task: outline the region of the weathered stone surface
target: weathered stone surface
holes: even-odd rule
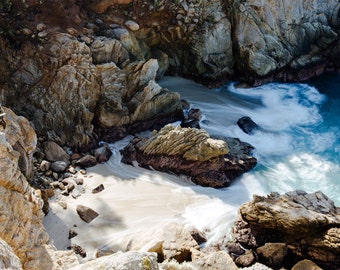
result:
[[[84,168],[95,166],[97,163],[97,158],[92,155],[87,154],[87,155],[84,156],[80,158],[80,159],[76,161],[76,165]]]
[[[260,247],[256,249],[256,251],[259,257],[259,261],[268,266],[274,269],[279,269],[283,267],[285,258],[288,252],[288,249],[285,243],[266,243],[265,245]]]
[[[157,262],[157,257],[156,253],[145,252],[135,251],[129,251],[124,253],[120,251],[116,253],[108,256],[104,256],[96,259],[77,266],[70,269],[71,270],[89,270],[87,269],[96,270],[105,270],[124,269],[145,270],[145,269],[152,270],[158,270],[159,268]]]
[[[100,184],[100,185],[93,189],[92,192],[94,194],[98,193],[104,190],[105,189],[103,184]]]
[[[223,251],[219,251],[215,252],[209,253],[206,254],[202,252],[198,252],[194,253],[192,265],[194,266],[194,269],[201,270],[207,270],[222,269],[235,270],[239,269],[233,261],[229,254],[227,252]]]
[[[162,125],[171,121],[180,119],[179,95],[161,88],[155,81],[159,66],[157,60],[151,58],[150,50],[126,30],[129,36],[120,35],[116,37],[98,37],[89,45],[68,34],[56,32],[51,33],[46,41],[37,48],[35,44],[28,41],[22,45],[22,50],[16,51],[14,55],[2,55],[1,59],[11,57],[11,68],[2,74],[7,74],[3,81],[11,81],[11,84],[6,84],[4,93],[4,102],[11,105],[16,111],[22,111],[33,123],[37,132],[48,140],[56,142],[62,146],[66,144],[74,148],[84,148],[93,147],[101,139],[112,141],[119,139],[130,133],[142,131],[149,128],[158,123]],[[2,52],[4,48],[4,44],[0,43]]]
[[[40,190],[35,190],[30,187],[24,175],[21,171],[19,164],[22,155],[26,165],[23,166],[23,171],[27,172],[27,168],[33,167],[33,161],[32,154],[37,143],[36,136],[33,129],[29,126],[28,121],[21,117],[16,116],[13,112],[5,108],[6,113],[5,117],[6,127],[0,130],[0,211],[2,214],[0,220],[0,238],[6,242],[20,261],[20,268],[17,260],[9,254],[8,260],[1,261],[6,265],[11,264],[14,269],[47,269],[54,266],[47,251],[47,245],[49,238],[42,224],[42,220],[44,213],[42,212],[43,202]],[[14,146],[20,144],[20,148],[26,152],[19,152],[14,149]]]
[[[187,160],[198,161],[206,161],[219,156],[227,154],[229,150],[227,145],[224,141],[211,139],[207,132],[203,130],[191,129],[186,128],[174,127],[172,125],[168,125],[158,132],[154,132],[147,141],[145,141],[141,147],[141,149],[145,154],[149,155],[162,154],[183,156],[182,157]]]
[[[235,259],[235,262],[237,266],[242,267],[246,267],[250,266],[256,262],[256,258],[253,251],[251,250],[247,250],[246,252]]]
[[[194,240],[190,234],[182,225],[172,222],[155,231],[154,230],[142,236],[141,242],[134,241],[132,248],[150,252],[157,252],[159,261],[174,259],[179,262],[190,261],[192,253],[192,249],[198,249],[198,243]]]
[[[80,218],[87,223],[89,223],[99,215],[97,212],[90,208],[86,206],[80,205],[78,205],[76,209],[77,212]]]
[[[148,168],[150,165],[153,169],[190,176],[193,182],[200,185],[218,188],[228,186],[233,179],[252,168],[256,165],[256,159],[249,155],[251,146],[245,146],[238,140],[232,139],[228,139],[233,146],[232,153],[228,153],[229,149],[226,142],[223,140],[212,139],[204,130],[176,127],[169,125],[157,132],[153,132],[149,139],[137,137],[132,140],[129,145],[122,150],[123,157],[122,162],[129,164],[136,160],[142,166]]]
[[[65,150],[56,143],[52,141],[47,141],[49,142],[44,142],[44,148],[45,158],[49,161],[53,162],[58,161],[63,161],[68,164],[69,164],[70,157],[65,151]]]
[[[245,116],[238,119],[237,124],[244,132],[250,135],[254,134],[256,130],[260,129],[259,128],[257,124],[249,117],[247,116]]]
[[[67,167],[68,166],[66,162],[62,161],[56,161],[51,164],[51,170],[55,172],[60,173],[65,172]]]
[[[340,262],[337,255],[340,251],[339,225],[340,223],[339,208],[335,207],[334,202],[320,192],[308,194],[302,191],[295,191],[281,195],[273,193],[267,197],[255,196],[252,201],[241,206],[240,211],[240,217],[235,224],[234,233],[235,239],[243,245],[250,247],[257,247],[270,242],[277,242],[286,243],[288,249],[299,258],[307,258],[327,269],[335,269],[339,268]]]
[[[1,239],[0,240],[0,269],[7,269],[18,270],[22,270],[22,266],[20,261],[19,259],[14,253],[12,249],[6,242]]]
[[[293,270],[321,270],[323,269],[318,266],[313,262],[309,260],[305,260],[307,259],[300,261],[293,266],[292,269]]]
[[[109,147],[108,144],[105,144],[101,147],[96,149],[94,153],[96,159],[98,163],[103,163],[107,162],[110,158],[112,154],[112,152]]]

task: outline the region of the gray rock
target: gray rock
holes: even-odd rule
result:
[[[78,205],[76,209],[77,212],[80,218],[87,223],[89,223],[95,219],[99,214],[97,212],[90,208],[86,206],[80,205]]]
[[[70,156],[66,153],[64,149],[54,142],[52,141],[48,141],[43,143],[44,148],[45,158],[49,161],[53,162],[58,161],[63,161],[69,164]]]
[[[54,172],[60,173],[65,172],[68,165],[66,162],[62,161],[56,161],[51,164],[51,170]]]
[[[95,157],[91,155],[88,154],[84,156],[83,157],[76,161],[76,165],[84,168],[91,167],[97,165],[97,161]]]

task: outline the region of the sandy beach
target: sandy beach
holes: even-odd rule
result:
[[[98,249],[115,251],[122,250],[127,250],[128,245],[133,246],[135,241],[147,233],[167,223],[174,221],[190,226],[198,227],[202,230],[209,230],[213,227],[219,226],[219,223],[223,224],[220,219],[227,207],[221,200],[211,195],[198,193],[196,188],[201,188],[192,184],[185,178],[126,165],[119,163],[120,157],[117,150],[108,163],[98,165],[87,169],[87,173],[84,177],[84,185],[78,187],[83,188],[83,194],[75,199],[71,195],[67,196],[62,195],[58,192],[50,201],[50,211],[44,220],[44,224],[57,249],[62,250],[66,249],[72,245],[80,245],[87,253],[87,259],[92,258]],[[77,205],[84,205],[93,209],[100,215],[91,222],[87,223],[80,219],[76,211]],[[96,194],[92,194],[92,189],[101,184],[105,185],[104,190]],[[74,231],[79,235],[69,240],[69,229]],[[67,205],[66,210],[61,206]],[[211,191],[215,189],[206,189]]]

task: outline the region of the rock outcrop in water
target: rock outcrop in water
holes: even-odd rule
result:
[[[231,181],[245,172],[253,168],[256,164],[256,159],[250,156],[251,146],[236,139],[226,138],[225,140],[213,139],[203,130],[192,128],[173,127],[172,125],[167,125],[158,132],[154,131],[149,138],[135,137],[128,146],[121,151],[123,156],[122,162],[131,164],[136,160],[140,166],[166,172],[172,172],[180,175],[182,174],[190,177],[193,182],[199,185],[219,188],[229,186]]]
[[[308,194],[302,191],[295,191],[281,195],[273,193],[266,197],[258,196],[254,196],[253,200],[241,206],[239,210],[239,219],[235,222],[234,233],[235,240],[244,247],[255,250],[260,251],[259,247],[269,243],[283,243],[285,249],[291,254],[290,263],[299,258],[311,260],[325,269],[340,269],[340,259],[338,255],[340,254],[340,208],[335,206],[333,201],[328,198],[321,192],[317,192]],[[263,250],[267,250],[270,248],[265,246]]]

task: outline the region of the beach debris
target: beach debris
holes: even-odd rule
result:
[[[78,205],[76,209],[77,212],[80,218],[87,223],[89,223],[97,217],[100,215],[95,211],[92,209],[86,206],[82,205]]]

